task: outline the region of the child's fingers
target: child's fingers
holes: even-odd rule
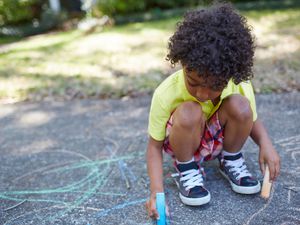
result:
[[[275,177],[275,164],[273,163],[269,163],[268,166],[269,166],[270,176],[270,181],[274,181]]]
[[[148,213],[148,216],[156,219],[158,218],[158,213],[156,209],[155,204],[151,203],[150,199],[149,201],[147,201],[145,205]]]
[[[145,205],[147,210],[148,216],[151,217],[153,216],[153,212],[152,212],[151,208],[150,204],[151,206],[150,201],[147,201]]]
[[[152,217],[156,219],[159,219],[159,215],[156,209],[156,207],[152,207],[154,208],[151,208]]]
[[[279,176],[280,172],[280,160],[276,165],[275,167],[276,171],[275,169],[276,173],[275,174],[276,178]]]
[[[259,166],[260,164],[260,169],[263,175],[265,175],[265,163],[264,162],[260,162]]]
[[[274,166],[274,175],[273,180],[277,180],[275,179],[279,176],[280,170],[280,163],[278,162],[279,163],[275,163]]]
[[[280,172],[280,159],[279,157],[275,164],[275,179],[279,176]]]

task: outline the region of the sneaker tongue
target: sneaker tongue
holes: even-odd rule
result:
[[[233,161],[238,159],[242,157],[242,153],[238,153],[237,155],[230,156],[226,156],[222,157],[225,159],[223,160],[228,160]]]
[[[198,170],[199,168],[196,162],[195,161],[185,164],[178,164],[176,165],[178,170],[181,172],[183,172],[189,170],[194,169]]]

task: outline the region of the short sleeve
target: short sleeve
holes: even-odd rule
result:
[[[161,141],[165,139],[166,133],[166,125],[168,120],[170,116],[170,112],[164,107],[162,106],[161,101],[159,95],[157,91],[155,91],[153,95],[149,114],[148,132],[150,136],[154,139],[158,141]]]
[[[241,86],[239,86],[243,89],[241,91],[245,97],[249,100],[251,109],[252,109],[253,115],[253,121],[256,121],[257,117],[256,103],[255,99],[254,90],[253,92],[253,87],[250,81],[245,82],[241,83]]]

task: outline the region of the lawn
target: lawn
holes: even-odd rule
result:
[[[166,45],[180,17],[175,17],[169,19],[110,27],[98,32],[87,34],[78,30],[74,30],[66,32],[55,32],[34,36],[20,40],[0,39],[0,100],[7,102],[26,100],[89,98],[103,98],[110,97],[117,98],[125,96],[136,96],[151,93],[158,84],[167,76],[178,68],[171,68],[165,57],[167,52]],[[254,68],[255,76],[253,83],[256,92],[276,92],[300,90],[300,23],[300,7],[292,7],[290,8],[274,9],[246,10],[240,11],[247,17],[257,39],[257,45]]]

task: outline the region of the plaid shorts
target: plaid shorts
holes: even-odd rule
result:
[[[220,124],[218,117],[218,113],[216,112],[207,122],[206,120],[204,132],[202,137],[199,137],[199,140],[200,144],[194,155],[195,161],[198,162],[206,161],[214,159],[219,155],[222,150],[224,137],[223,134],[223,129]],[[170,130],[172,126],[173,116],[171,115],[167,123],[166,128],[166,137],[164,141],[163,148],[164,151],[168,154],[175,158],[174,154],[169,141],[169,136]]]

